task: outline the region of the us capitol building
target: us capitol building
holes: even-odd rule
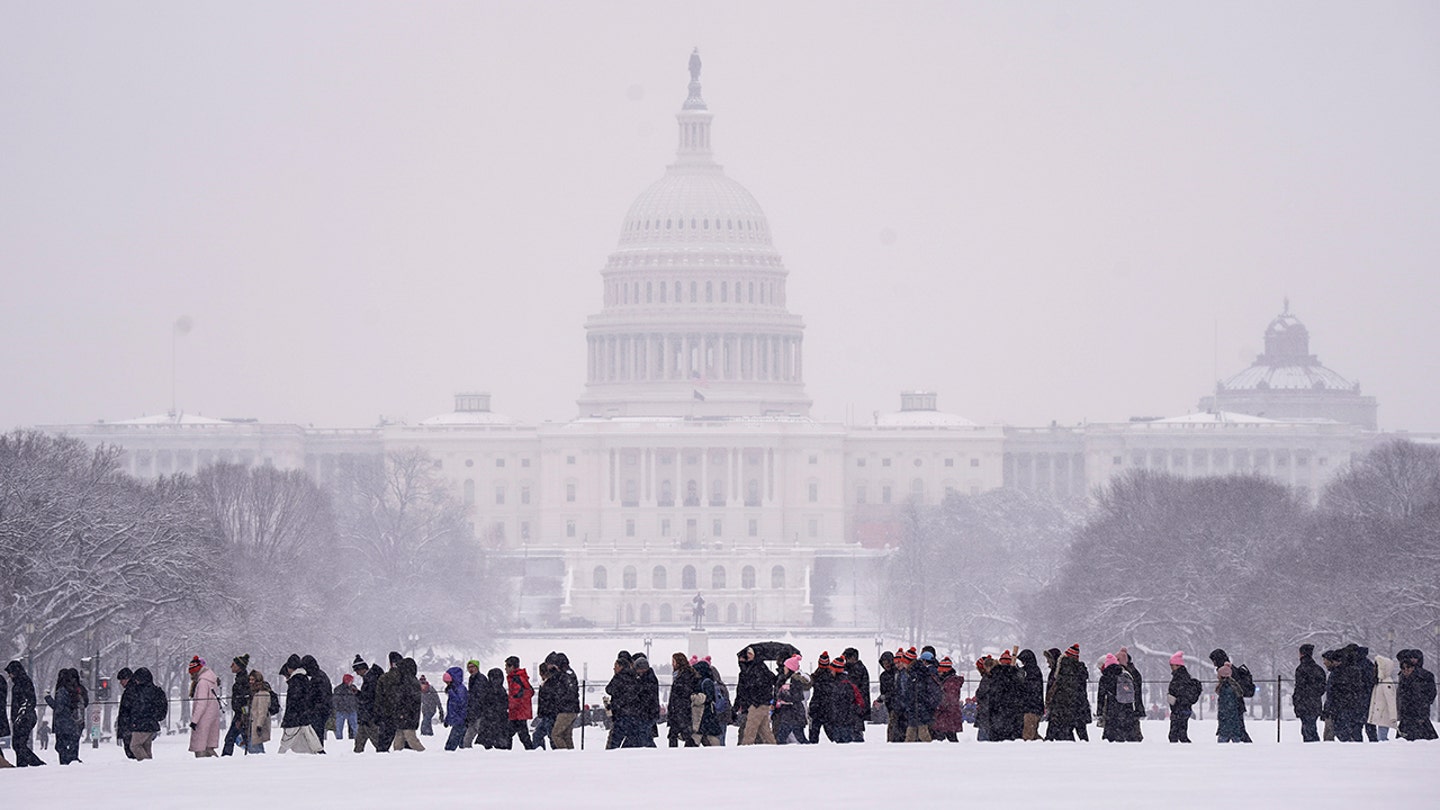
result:
[[[495,559],[514,591],[517,621],[533,625],[660,626],[690,624],[692,597],[704,593],[708,625],[784,626],[868,625],[878,602],[881,560],[901,539],[901,510],[910,502],[935,505],[950,493],[972,495],[1002,487],[1075,498],[1125,471],[1150,468],[1190,477],[1253,472],[1312,492],[1377,439],[1376,400],[1310,355],[1308,330],[1286,309],[1265,332],[1265,353],[1202,400],[1198,412],[1177,417],[1037,428],[982,425],[939,409],[935,392],[903,392],[899,410],[860,426],[817,421],[805,391],[803,320],[787,308],[786,271],[765,213],[747,189],[728,177],[712,156],[712,115],[701,95],[699,57],[691,56],[688,96],[678,114],[678,153],[661,178],[639,194],[622,221],[618,246],[605,262],[603,306],[585,323],[588,372],[577,418],[565,424],[531,424],[495,413],[488,393],[457,393],[453,411],[420,422],[354,430],[329,430],[173,413],[118,422],[46,426],[44,430],[122,447],[125,468],[139,477],[194,471],[217,461],[307,470],[322,486],[351,465],[376,463],[389,450],[419,447],[429,452],[466,506],[476,540],[499,550]]]

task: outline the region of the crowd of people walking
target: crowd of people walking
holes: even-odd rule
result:
[[[1146,709],[1143,674],[1125,646],[1100,658],[1092,708],[1089,671],[1077,644],[1044,650],[1044,670],[1032,649],[1007,650],[976,660],[972,695],[966,697],[965,674],[931,645],[881,653],[874,697],[871,674],[855,648],[819,654],[814,667],[805,666],[800,649],[782,642],[760,642],[739,650],[734,695],[711,658],[674,653],[668,662],[669,686],[662,699],[661,679],[644,653],[619,652],[604,690],[602,714],[584,704],[579,681],[565,653],[552,652],[538,665],[538,691],[516,655],[486,672],[476,659],[443,670],[443,699],[410,658],[392,651],[383,667],[358,655],[336,685],[312,655],[291,654],[277,671],[285,686],[283,701],[246,654],[231,659],[228,695],[205,660],[197,655],[188,663],[189,749],[195,757],[264,754],[278,720],[281,752],[324,754],[328,734],[352,740],[354,752],[425,751],[421,736],[433,736],[436,718],[445,730],[445,751],[473,748],[573,749],[575,728],[597,718],[607,729],[605,748],[655,747],[663,724],[669,747],[724,746],[732,724],[739,745],[864,742],[868,725],[883,726],[886,742],[957,741],[969,723],[978,741],[1087,741],[1092,723],[1107,742],[1140,742]],[[1402,649],[1392,659],[1352,643],[1314,658],[1313,644],[1300,645],[1291,701],[1304,740],[1370,741],[1436,739],[1431,717],[1437,686],[1420,650]],[[1251,742],[1244,720],[1257,685],[1248,668],[1217,648],[1206,657],[1214,676],[1203,681],[1191,674],[1183,651],[1170,656],[1166,699],[1170,743],[1190,743],[1189,723],[1208,686],[1214,697],[1218,742]],[[118,672],[121,689],[113,731],[128,758],[146,761],[169,713],[169,701],[148,668]],[[39,713],[34,684],[20,661],[10,661],[0,682],[0,738],[10,737],[15,763],[0,755],[0,767],[45,765],[30,746]],[[51,712],[59,764],[77,763],[90,695],[77,669],[62,669],[44,703]]]

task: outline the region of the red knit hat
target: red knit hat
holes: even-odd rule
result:
[[[919,658],[915,647],[912,646],[904,652],[904,657],[909,661],[915,661]]]
[[[1076,642],[1068,648],[1064,654],[1067,657],[1073,658],[1078,660],[1080,656],[1080,645]]]
[[[945,657],[941,659],[937,669],[944,671],[953,671],[953,663],[949,657]]]
[[[205,666],[205,661],[198,656],[193,656],[188,668],[188,672],[191,674],[198,674]]]
[[[846,660],[844,654],[838,655],[831,661],[831,668],[837,671],[843,670],[846,665]]]
[[[1002,665],[1009,665],[1013,664],[1013,659],[1010,650],[1006,650],[1002,652],[998,662]]]
[[[819,657],[817,662],[819,666],[825,667],[830,665],[830,658],[827,651],[823,651]]]

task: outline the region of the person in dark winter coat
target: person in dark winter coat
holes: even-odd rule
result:
[[[1398,736],[1409,741],[1437,739],[1437,733],[1430,719],[1431,707],[1436,698],[1436,684],[1434,675],[1424,668],[1424,657],[1422,651],[1410,649],[1398,652],[1397,657],[1400,668],[1397,689]]]
[[[647,741],[653,744],[646,722],[648,715],[643,706],[645,691],[632,659],[627,656],[620,656],[615,663],[613,676],[606,688],[613,722],[607,748],[649,747]]]
[[[122,699],[130,701],[130,736],[129,747],[136,760],[152,759],[152,743],[168,713],[168,702],[164,691],[154,684],[153,677],[147,668],[142,667],[135,670]]]
[[[358,696],[359,690],[354,683],[354,674],[347,673],[342,676],[342,682],[334,687],[332,698],[332,704],[334,712],[334,733],[337,740],[343,739],[348,725],[350,739],[355,739],[358,722]]]
[[[402,659],[392,671],[399,671],[399,689],[392,705],[392,717],[396,728],[395,739],[392,745],[392,751],[411,750],[424,752],[425,748],[420,740],[417,732],[420,724],[423,701],[423,692],[418,676],[418,666],[413,658],[406,657]]]
[[[850,647],[842,651],[846,661],[845,669],[847,674],[862,696],[864,704],[859,715],[853,723],[851,737],[853,742],[863,742],[865,725],[870,720],[872,711],[871,702],[871,680],[869,671],[860,659],[859,652],[856,648]]]
[[[789,744],[793,738],[796,743],[807,744],[806,729],[807,718],[806,709],[806,693],[811,684],[811,679],[801,671],[801,657],[797,654],[787,659],[783,664],[777,681],[772,720],[774,734],[778,744]]]
[[[830,665],[831,676],[826,685],[829,693],[825,701],[826,713],[823,721],[826,735],[832,742],[839,743],[859,742],[853,733],[858,722],[864,700],[857,685],[852,681],[846,667],[846,656],[835,656]]]
[[[305,655],[301,660],[301,665],[309,674],[310,695],[312,716],[310,724],[315,731],[323,752],[326,730],[334,713],[333,694],[333,685],[327,674],[321,669],[316,659],[311,655]]]
[[[127,705],[125,694],[133,677],[133,671],[128,667],[124,667],[117,672],[116,679],[120,686],[120,696],[114,723],[114,727],[117,743],[120,744],[127,758],[134,759],[129,746],[131,732],[133,728],[133,700]],[[3,685],[0,685],[0,692],[3,692]],[[3,725],[3,719],[0,719],[0,725]]]
[[[933,738],[931,728],[943,697],[933,652],[927,649],[908,665],[902,675],[901,688],[907,724],[905,742],[930,742]]]
[[[1098,686],[1096,713],[1104,720],[1103,740],[1113,742],[1140,742],[1137,709],[1140,702],[1138,685],[1127,668],[1120,664],[1116,655],[1106,654]]]
[[[1136,722],[1134,726],[1135,741],[1143,741],[1143,731],[1138,721],[1146,717],[1142,676],[1126,647],[1122,646],[1116,654],[1117,660],[1126,670],[1130,674],[1134,684],[1136,697],[1135,708]]]
[[[8,684],[4,678],[0,678],[0,737],[10,736],[10,723],[8,709]],[[5,757],[3,749],[0,749],[0,769],[15,767]]]
[[[1191,743],[1188,734],[1188,723],[1193,712],[1193,707],[1201,695],[1202,687],[1198,680],[1192,677],[1185,666],[1183,652],[1178,650],[1170,659],[1172,676],[1167,692],[1167,700],[1170,710],[1170,723],[1169,742],[1174,743]]]
[[[53,696],[46,695],[45,701],[52,711],[56,750],[61,765],[80,761],[78,755],[79,741],[84,725],[85,702],[81,694],[79,674],[77,670],[65,668],[58,671]]]
[[[1327,680],[1326,671],[1313,659],[1314,645],[1309,643],[1299,646],[1299,664],[1294,671],[1294,689],[1292,695],[1292,706],[1296,716],[1301,721],[1302,739],[1306,742],[1315,742],[1320,740],[1317,723],[1322,710]]]
[[[466,665],[466,671],[468,675],[467,690],[466,727],[462,741],[461,748],[471,748],[479,734],[481,714],[481,705],[484,698],[484,692],[489,683],[486,677],[481,671],[479,661],[471,658]]]
[[[384,752],[389,750],[391,739],[384,737],[382,713],[377,703],[379,684],[385,671],[378,665],[369,665],[357,654],[352,665],[353,670],[362,680],[356,699],[357,732],[354,747],[356,753],[364,752],[367,740],[377,752]]]
[[[1008,650],[1003,652],[997,662],[988,671],[988,686],[985,705],[989,741],[1006,741],[1023,739],[1026,698],[1024,677],[1015,665],[1011,654]]]
[[[976,729],[976,742],[990,741],[990,720],[989,703],[992,686],[991,671],[997,663],[992,656],[986,655],[976,661],[978,680],[973,698],[975,709],[974,725]]]
[[[518,736],[522,745],[527,751],[534,748],[529,732],[528,722],[533,716],[532,701],[534,690],[530,683],[526,670],[521,667],[519,657],[511,656],[505,660],[505,671],[507,675],[507,691],[509,702],[508,716],[512,735]]]
[[[672,656],[672,680],[667,702],[667,719],[669,747],[698,747],[691,724],[692,697],[698,688],[698,679],[685,654],[677,651]]]
[[[932,737],[958,743],[958,735],[964,731],[964,677],[954,670],[953,662],[948,656],[941,660],[937,670],[941,688],[941,700],[931,726]]]
[[[880,657],[881,672],[878,678],[880,699],[885,705],[887,716],[887,729],[886,736],[887,742],[903,742],[905,726],[897,692],[897,682],[899,671],[896,665],[896,655],[887,650]]]
[[[465,672],[458,665],[447,669],[443,676],[447,698],[446,712],[442,722],[451,729],[444,747],[448,751],[457,750],[463,741],[466,727],[466,713],[468,705],[467,688],[465,684]]]
[[[770,705],[773,698],[776,676],[752,646],[740,651],[737,656],[739,677],[735,700],[736,709],[745,712],[745,720],[739,738],[738,745],[746,745],[758,743],[775,744],[773,729],[770,719]]]
[[[505,672],[498,668],[493,668],[487,672],[484,684],[479,688],[480,700],[477,707],[480,716],[476,740],[484,749],[510,749],[512,744],[508,716],[508,701]]]
[[[230,666],[234,679],[230,692],[232,719],[224,737],[221,756],[233,756],[236,741],[244,739],[251,696],[249,685],[249,654],[244,654],[233,658]]]
[[[1053,681],[1047,693],[1047,728],[1046,739],[1072,741],[1077,738],[1082,741],[1088,741],[1088,725],[1092,719],[1088,690],[1089,670],[1080,659],[1080,646],[1074,643],[1056,661]]]
[[[1021,665],[1021,673],[1024,684],[1023,721],[1022,740],[1040,740],[1039,725],[1045,710],[1045,679],[1034,653],[1029,648],[1020,651],[1017,657]]]
[[[720,736],[725,733],[725,726],[720,723],[715,711],[717,691],[715,673],[708,661],[697,661],[694,667],[697,678],[697,691],[703,698],[702,709],[697,729],[700,744],[707,747],[720,745]]]
[[[1363,725],[1368,720],[1369,708],[1373,690],[1373,675],[1368,664],[1368,648],[1350,644],[1333,654],[1337,663],[1328,680],[1325,702],[1322,713],[1333,721],[1335,737],[1342,742],[1363,742]]]
[[[1253,680],[1245,667],[1234,665],[1224,650],[1217,648],[1210,653],[1209,659],[1217,669],[1217,740],[1221,742],[1252,742],[1244,725],[1245,698],[1253,696],[1255,690]],[[1368,692],[1365,706],[1368,713]]]
[[[318,703],[312,688],[308,671],[304,668],[298,655],[292,653],[280,670],[280,675],[286,679],[286,699],[281,721],[282,735],[279,754],[292,750],[298,753],[320,753],[323,749],[314,729],[314,720],[319,710]]]
[[[574,749],[573,732],[575,722],[581,710],[579,680],[570,665],[568,657],[563,651],[554,654],[553,664],[560,679],[557,686],[561,691],[562,699],[551,734],[552,747],[556,749]]]
[[[16,760],[14,764],[18,767],[36,766],[46,764],[36,756],[31,748],[31,736],[37,721],[36,708],[36,698],[33,682],[20,661],[12,659],[4,670],[11,680],[10,699],[10,726],[12,745]]]
[[[445,725],[445,711],[443,710],[439,694],[422,674],[419,678],[422,698],[421,719],[419,733],[424,736],[433,736],[433,724],[435,715],[439,713],[442,726]]]
[[[831,661],[828,651],[824,651],[817,660],[817,667],[811,674],[811,696],[807,709],[809,722],[808,743],[815,744],[819,742],[820,735],[831,715],[830,702],[832,697],[834,676],[831,667]],[[827,735],[832,742],[836,741],[831,733],[827,729]]]

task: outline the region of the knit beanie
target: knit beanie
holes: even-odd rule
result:
[[[1184,656],[1183,651],[1178,651],[1172,655],[1170,659],[1170,664],[1176,666],[1184,666]]]
[[[831,667],[833,671],[838,672],[843,671],[846,665],[846,660],[844,654],[838,655],[831,661]]]
[[[249,662],[250,658],[249,654],[243,654],[232,659],[232,663],[236,666],[243,672],[248,672],[249,668]]]
[[[480,662],[476,659],[470,659],[467,663],[467,667],[474,667],[477,671],[481,669]]]
[[[943,658],[942,658],[939,664],[938,669],[942,671],[953,671],[953,665],[951,660],[948,656]]]
[[[192,657],[188,667],[188,672],[193,675],[199,673],[205,666],[205,661],[197,655]]]
[[[928,650],[920,654],[920,658],[923,660],[932,662],[936,659],[933,653]]]
[[[1314,645],[1309,643],[1300,645],[1299,650],[1300,654],[1307,658],[1312,657],[1314,652]]]
[[[784,667],[791,672],[797,672],[799,669],[801,657],[797,654],[791,656],[785,660]]]
[[[1076,643],[1070,646],[1063,654],[1067,657],[1073,658],[1078,660],[1080,656],[1080,645]]]
[[[999,659],[999,664],[1008,666],[1013,664],[1013,660],[1011,652],[1008,650],[1004,650]]]
[[[398,651],[391,651],[388,656],[388,659],[392,668],[399,664],[404,658]]]
[[[1102,668],[1107,668],[1112,665],[1118,665],[1118,660],[1114,654],[1107,653],[1103,660]]]
[[[1217,648],[1210,653],[1208,657],[1214,666],[1218,668],[1229,660],[1228,654],[1223,649]]]
[[[368,664],[364,660],[360,654],[356,654],[352,663],[352,670],[358,671],[363,668],[368,668]]]
[[[347,673],[342,676],[342,682],[345,684],[352,684],[354,680],[354,675]]]
[[[831,663],[828,651],[823,651],[818,659],[818,665],[822,667],[828,667]]]

